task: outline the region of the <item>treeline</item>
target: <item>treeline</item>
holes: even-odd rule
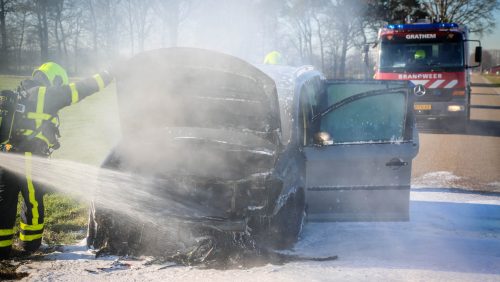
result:
[[[63,65],[73,74],[88,73],[107,66],[117,60],[148,49],[175,46],[190,46],[217,50],[235,55],[253,62],[261,61],[265,53],[271,50],[280,50],[291,64],[312,64],[321,69],[330,77],[340,78],[358,76],[369,76],[373,62],[364,46],[375,40],[378,28],[387,22],[401,22],[408,16],[415,18],[435,18],[467,24],[475,33],[487,32],[494,24],[493,11],[499,7],[499,0],[458,0],[452,1],[432,0],[209,0],[0,0],[0,72],[27,74],[37,65],[44,61],[53,60]]]
[[[483,59],[481,67],[482,70],[487,70],[493,67],[500,66],[500,51],[499,49],[496,49],[492,50],[483,50]]]

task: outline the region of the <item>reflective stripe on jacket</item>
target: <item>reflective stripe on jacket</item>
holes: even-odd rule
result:
[[[13,143],[24,143],[29,142],[34,139],[42,140],[49,148],[58,149],[58,144],[57,139],[59,136],[58,125],[59,127],[58,111],[65,107],[74,104],[95,93],[101,90],[111,82],[112,78],[108,73],[104,72],[78,82],[56,87],[37,86],[28,90],[28,97],[19,102],[24,105],[25,111],[16,115],[15,135]]]

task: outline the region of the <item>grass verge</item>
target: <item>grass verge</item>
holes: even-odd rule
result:
[[[86,235],[86,227],[88,215],[88,205],[77,201],[69,196],[55,193],[44,195],[44,200],[47,217],[45,221],[45,227],[44,240],[48,245],[61,244],[69,244],[83,239]]]
[[[491,82],[496,84],[500,84],[500,75],[485,75],[483,76]]]
[[[86,228],[88,216],[88,204],[86,203],[80,202],[70,196],[52,192],[44,195],[45,217],[45,225],[43,237],[43,242],[49,246],[74,243],[81,240],[86,237]],[[18,214],[20,214],[21,206],[23,200],[21,195],[18,196]],[[20,217],[16,217],[16,227],[19,226]]]

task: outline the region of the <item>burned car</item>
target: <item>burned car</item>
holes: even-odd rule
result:
[[[175,243],[189,244],[187,237],[202,238],[208,234],[229,234],[229,238],[250,238],[256,245],[273,248],[288,248],[297,240],[305,220],[320,221],[408,220],[411,164],[418,151],[418,140],[410,95],[405,81],[334,81],[325,79],[321,73],[310,67],[294,67],[270,65],[254,66],[235,57],[210,51],[190,48],[170,48],[141,53],[127,62],[128,70],[117,75],[117,91],[123,137],[102,165],[107,168],[128,173],[147,180],[135,198],[152,216],[138,217],[94,203],[90,213],[88,246],[120,254],[164,254],[165,250],[180,248]],[[155,196],[142,201],[144,194]]]
[[[146,224],[131,216],[94,203],[90,213],[88,245],[97,249],[106,248],[112,253],[162,253],[164,238],[173,236],[171,222],[180,223],[176,227],[201,236],[208,230],[230,233],[253,234],[274,247],[287,247],[297,239],[303,221],[305,201],[303,168],[299,167],[303,162],[297,147],[282,146],[280,114],[275,82],[271,78],[255,67],[235,57],[210,51],[190,48],[170,48],[144,52],[127,61],[127,69],[117,74],[117,96],[123,137],[104,162],[103,167],[129,173],[145,179],[154,179],[154,183],[141,188],[149,194],[154,193],[154,203],[144,202],[144,211],[155,205],[157,217]],[[169,243],[182,241],[186,232],[177,239],[169,238]],[[172,211],[172,205],[184,204],[185,208]]]

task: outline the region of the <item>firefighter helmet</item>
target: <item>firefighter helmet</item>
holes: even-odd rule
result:
[[[264,60],[264,64],[279,65],[284,64],[284,60],[282,54],[277,51],[273,51],[269,53],[268,53],[265,58]]]
[[[425,51],[420,49],[416,51],[414,55],[415,60],[420,60],[425,59],[426,55]]]
[[[39,67],[35,69],[32,75],[34,79],[42,83],[46,86],[55,86],[68,85],[69,81],[67,73],[65,69],[56,63],[52,62],[48,62],[43,64]]]

